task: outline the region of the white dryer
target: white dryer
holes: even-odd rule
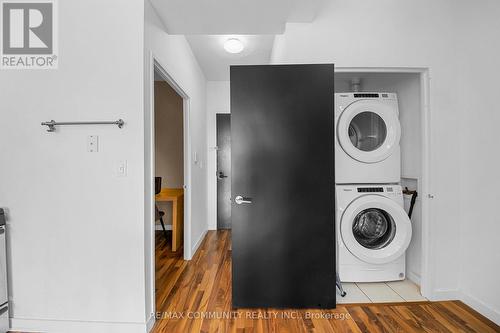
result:
[[[401,185],[336,185],[336,199],[337,203],[336,220],[337,254],[338,273],[341,281],[346,282],[375,282],[401,280],[405,278],[405,252],[409,245],[412,234],[411,222],[403,207],[403,197]]]
[[[401,159],[400,152],[400,146],[401,128],[399,120],[398,100],[396,93],[335,93],[335,180],[337,184],[395,183],[400,182]]]

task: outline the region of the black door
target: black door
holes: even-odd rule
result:
[[[230,114],[216,114],[217,140],[217,219],[217,229],[231,229],[231,143],[230,120]]]
[[[334,65],[320,65],[231,66],[231,127],[232,159],[232,251],[233,293],[232,298],[234,307],[323,308],[335,308],[334,191]]]

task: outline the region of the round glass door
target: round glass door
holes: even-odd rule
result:
[[[344,244],[349,251],[359,259],[372,264],[379,264],[388,263],[400,257],[407,249],[411,239],[412,231],[411,223],[404,209],[394,201],[386,197],[379,195],[364,195],[355,200],[347,207],[342,215],[340,223],[340,233]]]
[[[373,112],[361,112],[352,119],[349,128],[349,136],[353,146],[362,151],[368,152],[376,150],[383,144],[386,139],[387,133],[387,128],[383,119],[377,114]]]
[[[337,124],[337,135],[339,143],[342,148],[349,156],[358,161],[366,163],[375,163],[383,160],[390,156],[399,145],[401,130],[397,112],[394,108],[379,101],[369,100],[362,100],[353,103],[346,108],[342,113]]]
[[[384,210],[373,208],[362,210],[354,219],[352,229],[354,237],[358,242],[360,244],[366,248],[371,249],[380,249],[386,247],[394,238],[396,230],[396,226],[392,217]]]

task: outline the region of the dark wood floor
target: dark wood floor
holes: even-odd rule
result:
[[[231,305],[231,246],[230,231],[209,231],[192,260],[188,262],[182,260],[182,249],[176,253],[172,253],[169,244],[159,231],[156,237],[156,278],[158,319],[153,332],[288,332],[475,332],[479,333],[500,332],[500,327],[459,301],[386,304],[339,305],[336,310],[309,310],[241,309],[232,312]]]

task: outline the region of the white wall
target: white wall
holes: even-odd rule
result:
[[[143,1],[107,1],[88,0],[84,1],[59,1],[59,68],[55,70],[0,71],[0,121],[3,125],[0,134],[0,206],[8,209],[8,257],[12,326],[19,331],[82,332],[145,332],[145,295],[143,204],[143,56]],[[59,127],[55,133],[49,133],[39,123],[43,121],[114,120],[120,118],[126,120],[123,130],[111,125]],[[99,153],[88,153],[86,147],[87,135],[99,135]],[[128,177],[115,177],[116,163],[120,159],[128,162]]]
[[[500,251],[499,246],[500,222],[498,211],[500,204],[500,179],[497,174],[500,169],[500,156],[498,146],[499,138],[500,110],[498,106],[500,67],[500,40],[498,36],[500,29],[500,1],[485,1],[475,2],[461,1],[457,7],[459,27],[457,31],[457,57],[459,61],[456,70],[459,76],[457,94],[462,114],[459,130],[449,131],[448,135],[453,137],[461,148],[462,153],[460,158],[461,174],[460,180],[461,188],[460,195],[453,195],[463,208],[461,214],[461,243],[459,256],[462,262],[462,271],[459,284],[464,301],[500,324]]]
[[[499,53],[499,41],[496,35],[499,30],[498,18],[500,3],[493,1],[467,2],[425,0],[417,2],[408,0],[360,1],[339,0],[330,2],[312,24],[288,24],[285,35],[276,36],[272,63],[296,63],[333,62],[340,67],[428,67],[431,79],[430,86],[431,134],[430,191],[435,197],[430,203],[431,220],[429,233],[430,239],[431,297],[435,299],[450,298],[461,298],[484,314],[500,323],[500,285],[494,280],[500,275],[499,252],[496,247],[500,224],[496,223],[499,180],[495,175],[499,165],[499,157],[491,154],[491,147],[496,147],[498,118],[495,79],[500,67],[500,58],[493,56]]]
[[[149,52],[153,51],[165,68],[189,96],[192,153],[197,152],[199,162],[192,166],[191,190],[192,220],[190,249],[194,250],[206,231],[206,128],[205,79],[185,39],[180,36],[168,36],[147,1],[139,0],[125,2],[111,1],[105,3],[91,0],[59,2],[60,50],[59,69],[51,71],[2,71],[0,75],[1,122],[8,125],[0,133],[0,150],[3,157],[0,166],[0,206],[8,209],[9,272],[12,325],[14,329],[59,332],[144,332],[152,310],[152,229],[147,221],[151,214],[146,194],[152,191],[152,173],[144,168],[145,161],[152,161],[147,140],[151,133],[144,133],[144,123],[152,120],[149,111],[151,91],[143,85],[153,80],[149,68]],[[123,118],[126,124],[121,130],[113,126],[60,127],[55,133],[47,133],[39,122],[47,120],[108,120]],[[87,135],[99,135],[99,153],[86,152]],[[116,163],[121,160],[127,160],[127,177],[116,177]]]
[[[150,55],[152,52],[158,61],[171,77],[188,96],[189,112],[188,126],[191,137],[189,138],[190,156],[191,163],[187,165],[192,177],[187,180],[188,191],[185,197],[188,202],[187,208],[190,213],[185,215],[185,221],[190,214],[191,228],[185,228],[185,235],[184,240],[188,249],[184,256],[190,259],[195,252],[207,230],[207,160],[206,155],[207,150],[206,135],[207,131],[206,120],[206,80],[184,36],[176,35],[168,35],[161,21],[148,0],[144,0],[145,8],[145,29],[144,33],[145,71],[145,111],[144,116],[145,122],[151,124],[151,83],[153,79],[153,73],[151,69]],[[146,270],[147,278],[146,295],[147,313],[152,309],[153,296],[151,292],[154,281],[154,258],[150,257],[153,247],[153,230],[147,221],[152,221],[151,213],[154,204],[151,200],[153,174],[151,169],[146,168],[144,176],[146,185],[144,198],[147,209],[145,217],[146,225]],[[145,131],[145,157],[146,164],[151,165],[154,157],[147,154],[151,149],[150,143],[151,132]],[[197,155],[197,163],[195,163],[194,155]]]
[[[230,81],[207,81],[207,135],[208,153],[207,158],[208,184],[207,188],[208,198],[208,230],[217,230],[217,194],[216,161],[216,114],[219,113],[230,113]]]

